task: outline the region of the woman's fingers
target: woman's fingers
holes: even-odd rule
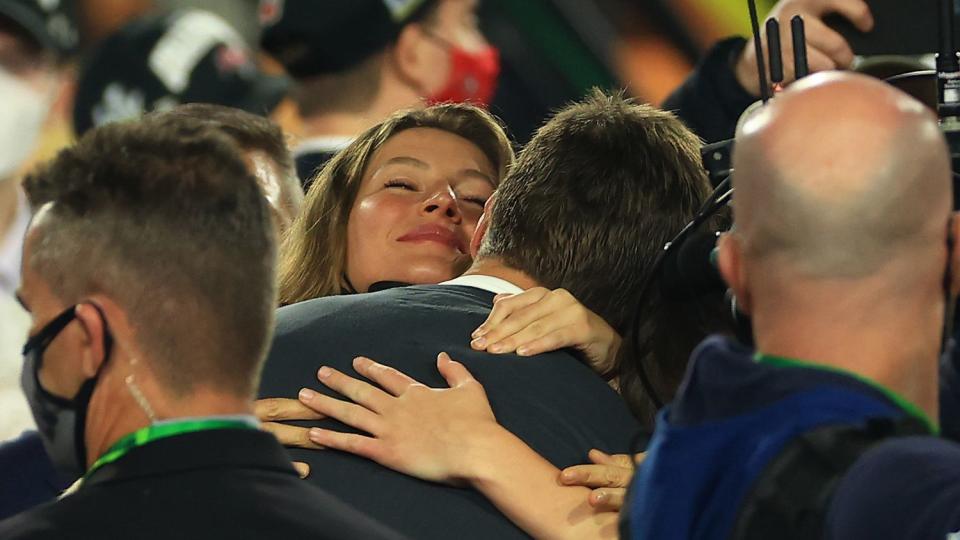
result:
[[[476,350],[485,350],[487,346],[508,336],[523,326],[519,326],[516,318],[510,316],[515,316],[517,312],[538,303],[550,294],[549,290],[541,287],[537,287],[515,295],[497,295],[494,302],[494,306],[484,323],[479,326],[472,335],[473,340],[471,344]],[[508,325],[503,324],[508,318],[515,318]]]
[[[419,383],[410,377],[391,367],[376,362],[366,357],[358,357],[353,360],[353,365],[357,372],[374,382],[394,396],[402,395],[411,385]]]
[[[626,494],[626,488],[601,488],[592,491],[588,499],[589,504],[599,511],[612,512],[619,512],[623,505]]]
[[[378,433],[379,416],[374,412],[365,406],[341,400],[313,391],[308,394],[301,392],[301,399],[311,408],[342,423],[360,430],[373,434]]]
[[[309,434],[309,428],[271,422],[261,423],[260,429],[273,434],[281,445],[288,447],[311,449],[323,449],[319,446],[310,439]]]
[[[276,398],[266,398],[255,401],[254,414],[261,422],[274,422],[296,420],[315,420],[324,419],[323,415],[318,413],[296,399]]]

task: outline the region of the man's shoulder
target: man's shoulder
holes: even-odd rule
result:
[[[471,287],[438,285],[415,285],[417,286],[398,287],[372,293],[340,295],[318,298],[282,307],[277,312],[278,332],[283,332],[288,326],[296,328],[306,322],[329,317],[352,322],[376,320],[391,316],[405,317],[412,313],[443,318],[443,313],[468,311],[485,312],[491,308],[493,293]]]
[[[896,538],[948,538],[949,533],[960,533],[960,444],[930,436],[917,436],[891,439],[872,448],[860,457],[841,480],[833,497],[828,517],[829,538],[871,539]]]

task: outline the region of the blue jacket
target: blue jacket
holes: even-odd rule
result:
[[[631,539],[722,539],[730,536],[743,503],[757,477],[786,444],[805,431],[825,425],[864,425],[869,418],[902,418],[910,413],[880,388],[845,373],[811,367],[775,365],[754,360],[753,352],[731,341],[711,337],[694,353],[688,373],[674,404],[662,411],[645,461],[635,479],[625,517]],[[850,513],[863,490],[880,490],[883,478],[865,482],[861,473],[859,486],[841,482],[842,509],[831,507],[827,533],[832,538],[877,538],[856,534],[858,522]],[[956,464],[960,475],[960,447],[927,436],[915,439],[936,443],[945,461]],[[886,505],[915,507],[927,502],[923,500],[890,502]],[[843,525],[846,535],[835,537],[830,528]],[[943,523],[940,530],[950,532],[948,521]],[[888,465],[892,459],[887,454],[882,461]],[[891,486],[884,492],[897,495]],[[900,476],[910,477],[908,470]],[[939,496],[931,491],[929,498]]]

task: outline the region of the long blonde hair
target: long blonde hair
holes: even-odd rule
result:
[[[405,130],[416,128],[434,128],[460,136],[477,146],[490,161],[497,173],[494,183],[499,183],[514,160],[513,148],[500,122],[486,110],[467,104],[443,104],[421,109],[398,112],[379,124],[367,130],[331,159],[317,175],[308,192],[301,211],[282,239],[278,273],[280,306],[351,291],[346,278],[347,224],[366,169],[373,154],[391,137]]]

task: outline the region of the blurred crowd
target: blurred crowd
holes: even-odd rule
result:
[[[343,0],[127,1],[0,0],[0,538],[632,538],[912,538],[960,538],[960,359],[954,351],[954,308],[960,288],[960,220],[954,210],[954,150],[947,144],[929,73],[887,78],[916,68],[910,61],[854,71],[855,50],[825,19],[839,16],[860,33],[872,32],[875,16],[866,0],[779,0],[768,16],[781,21],[784,58],[794,58],[789,20],[803,18],[808,75],[784,61],[785,73],[772,79],[765,60],[771,35],[719,40],[659,108],[614,87],[593,89],[555,111],[529,136],[497,114],[513,95],[501,76],[517,69],[482,29],[479,0]]]

